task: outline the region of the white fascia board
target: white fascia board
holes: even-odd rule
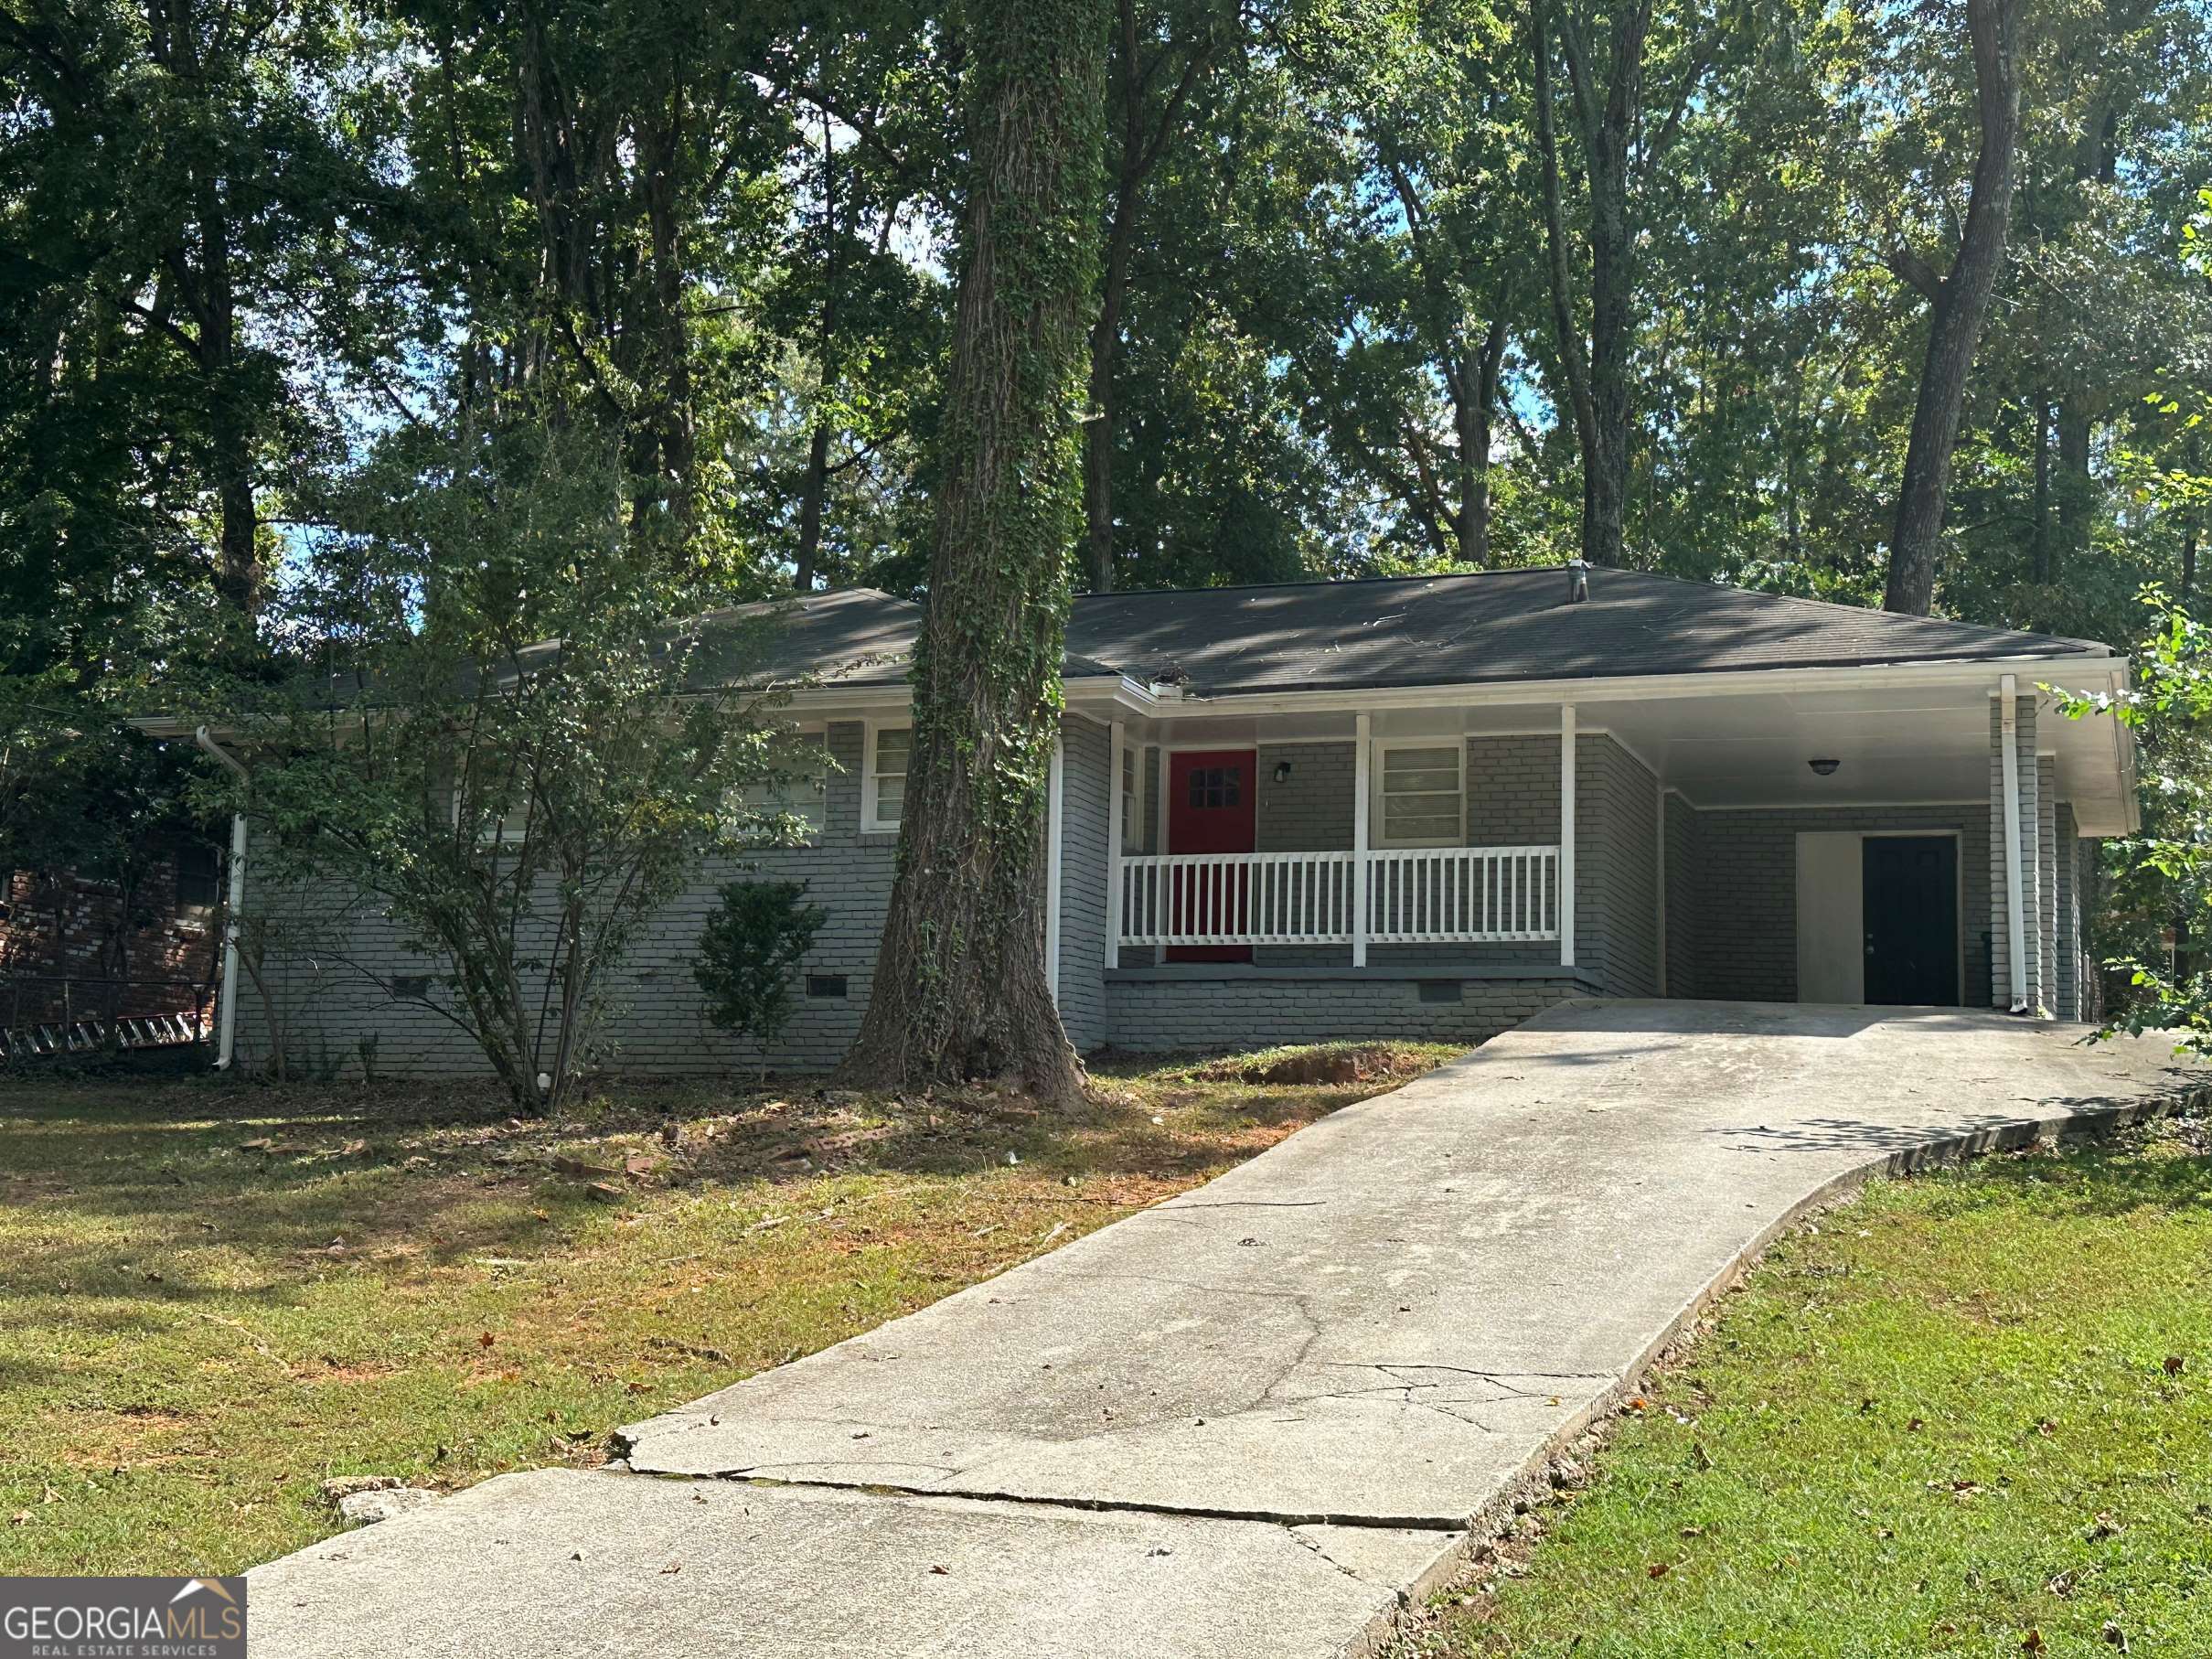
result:
[[[1705,673],[1534,680],[1418,686],[1232,693],[1216,696],[1191,693],[1159,711],[1162,719],[1316,711],[1324,705],[1369,711],[1449,703],[1461,706],[1645,701],[1666,696],[1715,696],[1929,685],[1993,685],[1997,674],[2025,662],[2044,663],[2071,678],[2107,679],[2116,666],[2124,670],[2125,658],[1989,658],[1985,659],[1871,665],[1840,668],[1751,669]]]

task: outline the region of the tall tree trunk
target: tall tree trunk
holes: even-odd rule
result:
[[[650,442],[657,454],[655,495],[669,506],[678,551],[687,542],[695,521],[696,415],[693,395],[686,289],[687,252],[683,242],[686,99],[679,70],[668,94],[665,122],[649,134],[644,195],[651,238],[655,349],[658,372],[649,383],[657,391],[650,417]]]
[[[1950,470],[1967,382],[2004,251],[2015,177],[2014,152],[2019,119],[2017,39],[2020,0],[1967,0],[1977,88],[1980,143],[1961,249],[1950,273],[1934,285],[1929,337],[1893,530],[1885,610],[1925,616],[1931,609]]]
[[[260,609],[262,580],[252,457],[252,422],[236,382],[235,295],[230,266],[229,225],[213,180],[204,183],[200,221],[200,264],[197,313],[199,364],[212,401],[210,427],[212,461],[219,513],[219,564],[217,588],[227,604],[241,617],[250,618]]]
[[[204,160],[195,160],[190,210],[198,235],[196,253],[177,244],[165,252],[164,264],[194,323],[194,358],[209,401],[210,466],[219,507],[217,593],[240,617],[250,619],[259,608],[262,584],[252,453],[255,422],[237,383],[236,290],[231,269],[231,230],[220,178],[203,170]],[[152,53],[156,62],[197,93],[208,93],[202,47],[214,47],[189,0],[155,12]]]
[[[2056,421],[2057,472],[2055,487],[2060,553],[2074,554],[2087,551],[2097,491],[2090,466],[2092,423],[2084,396],[2077,395],[2059,403]]]
[[[1136,180],[1128,160],[1136,153],[1127,143],[1106,244],[1098,316],[1091,335],[1088,387],[1088,419],[1084,434],[1085,539],[1087,576],[1091,592],[1104,594],[1113,591],[1113,469],[1115,433],[1112,397],[1113,371],[1117,356],[1131,244],[1134,239]]]
[[[929,589],[913,672],[914,731],[894,884],[863,1024],[841,1074],[854,1083],[895,1087],[1015,1069],[1042,1098],[1078,1096],[1084,1077],[1049,990],[1043,948],[1045,788],[1057,729],[1071,552],[1082,519],[1076,441],[1069,416],[1085,372],[1085,320],[1095,284],[1107,0],[976,0],[964,30],[972,53],[965,91],[971,159]]]
[[[1580,325],[1575,315],[1575,298],[1569,273],[1550,40],[1551,23],[1548,11],[1538,14],[1533,29],[1533,86],[1539,143],[1546,241],[1546,271],[1560,369],[1573,414],[1584,474],[1582,552],[1588,558],[1593,518],[1591,475],[1599,445],[1587,351]]]
[[[1630,205],[1630,147],[1641,125],[1644,52],[1652,7],[1648,3],[1624,5],[1612,11],[1609,59],[1600,102],[1587,42],[1573,10],[1562,5],[1538,16],[1534,27],[1536,97],[1555,322],[1576,413],[1583,471],[1582,553],[1587,561],[1608,567],[1624,563],[1625,508],[1633,410],[1631,312],[1636,275]],[[1589,213],[1591,330],[1586,356],[1567,277],[1549,37],[1556,27],[1583,141]],[[1651,152],[1664,147],[1677,127],[1672,120],[1651,141]]]
[[[1213,20],[1188,48],[1181,72],[1155,123],[1145,121],[1145,98],[1171,47],[1162,46],[1149,65],[1140,61],[1141,46],[1134,0],[1115,0],[1119,102],[1112,197],[1097,315],[1090,335],[1088,423],[1084,433],[1084,485],[1086,573],[1091,592],[1103,594],[1113,590],[1113,462],[1116,433],[1112,392],[1141,194],[1146,180],[1177,131],[1191,91],[1220,45],[1221,31]]]
[[[805,594],[814,589],[817,568],[828,478],[828,456],[831,433],[828,419],[817,416],[810,433],[807,463],[803,481],[798,544],[795,557],[794,588]]]
[[[837,302],[839,281],[834,139],[829,116],[824,112],[822,139],[825,242],[825,284],[818,323],[817,369],[818,397],[828,399],[836,376]],[[817,568],[828,476],[828,457],[832,431],[826,414],[817,412],[810,433],[807,463],[803,479],[798,546],[795,557],[794,586],[800,594],[813,591]]]
[[[2051,486],[2051,401],[2048,390],[2040,390],[2035,394],[2033,404],[2036,430],[2031,541],[2034,582],[2040,585],[2049,583],[2052,568],[2049,518]]]
[[[1464,369],[1456,379],[1461,389],[1456,406],[1459,462],[1459,507],[1457,518],[1458,556],[1460,562],[1477,568],[1487,568],[1491,562],[1490,456],[1496,396],[1508,330],[1501,316],[1491,320],[1469,374]]]
[[[1618,91],[1609,100],[1600,144],[1588,169],[1591,212],[1591,345],[1589,370],[1595,449],[1585,466],[1584,556],[1593,563],[1611,567],[1624,563],[1625,506],[1632,406],[1630,302],[1633,281],[1626,185],[1629,127],[1625,111],[1615,120]],[[1617,63],[1612,81],[1618,89],[1624,72]],[[1640,57],[1640,39],[1633,49]]]

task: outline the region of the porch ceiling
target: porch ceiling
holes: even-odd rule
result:
[[[1697,807],[1948,803],[1987,798],[1991,695],[1973,686],[1920,686],[1691,699],[1654,699],[1587,709],[1585,723],[1611,729]],[[2036,735],[2038,753],[2056,756],[2060,797],[2071,801],[2086,833],[2121,834],[2128,819],[2124,752],[2110,717],[2069,722],[2045,701]],[[1808,764],[1816,757],[1842,763],[1823,777]]]

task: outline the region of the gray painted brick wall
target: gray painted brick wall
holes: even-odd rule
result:
[[[1681,795],[1669,793],[1665,806],[1667,894],[1666,940],[1667,995],[1683,996],[1700,994],[1692,989],[1698,981],[1697,942],[1705,923],[1700,891],[1703,855],[1697,830],[1700,815]]]
[[[1457,1001],[1424,1001],[1416,979],[1271,978],[1264,969],[1213,979],[1131,979],[1109,977],[1106,988],[1116,1047],[1141,1053],[1373,1038],[1479,1043],[1569,997],[1592,994],[1594,985],[1570,978],[1459,979],[1447,977],[1430,983],[1458,988]]]
[[[721,1073],[757,1066],[759,1056],[709,1023],[691,970],[699,933],[723,882],[753,878],[805,881],[808,900],[830,912],[800,972],[846,978],[846,996],[809,998],[802,980],[785,1037],[768,1059],[776,1069],[826,1070],[843,1056],[864,1010],[892,875],[895,836],[860,833],[860,723],[838,722],[828,729],[832,768],[826,788],[826,826],[818,844],[711,861],[679,897],[645,926],[631,953],[604,1029],[606,1065],[640,1074]],[[250,855],[248,914],[267,917],[272,947],[262,972],[294,1062],[313,1066],[328,1055],[358,1073],[359,1044],[373,1039],[379,1074],[395,1076],[478,1074],[487,1069],[475,1044],[437,1012],[390,998],[393,977],[432,973],[434,963],[404,948],[400,929],[388,919],[326,893],[267,891],[255,882]],[[238,1012],[241,1049],[254,1064],[270,1051],[267,1006],[249,982]]]
[[[1256,851],[1264,852],[1342,850],[1352,846],[1354,827],[1356,756],[1354,743],[1261,744],[1256,751]],[[1292,768],[1290,777],[1279,784],[1273,779],[1277,766],[1285,763]]]
[[[1459,1001],[1422,1001],[1414,978],[1298,979],[1241,969],[1214,980],[1112,979],[1104,970],[1108,737],[1105,728],[1072,716],[1064,724],[1061,1001],[1072,1041],[1143,1049],[1362,1034],[1480,1038],[1569,994],[1655,995],[1658,988],[1657,862],[1662,819],[1651,774],[1605,733],[1583,733],[1577,745],[1579,980],[1556,975],[1556,945],[1376,947],[1377,970],[1530,969],[1530,977],[1466,979]],[[770,1058],[778,1070],[826,1070],[844,1054],[864,1009],[892,871],[895,836],[859,832],[861,725],[838,722],[827,738],[833,763],[820,844],[718,862],[644,930],[609,1026],[609,1064],[636,1073],[732,1072],[758,1063],[705,1021],[689,962],[719,883],[743,875],[803,881],[831,915],[803,971],[846,978],[844,998],[800,998],[785,1040]],[[1794,838],[1799,829],[1954,829],[1963,833],[1967,1000],[1992,997],[1980,936],[1993,925],[1989,862],[1972,850],[1994,847],[1987,807],[1698,812],[1675,797],[1666,806],[1669,993],[1790,1000],[1795,996]],[[389,922],[321,894],[264,893],[249,864],[249,907],[272,916],[277,940],[262,974],[296,1062],[335,1056],[358,1070],[358,1044],[373,1037],[380,1073],[420,1076],[482,1071],[474,1044],[433,1012],[391,1000],[383,989],[394,976],[429,972]],[[1558,737],[1544,733],[1467,739],[1468,840],[1474,845],[1554,844],[1558,839]],[[1301,851],[1350,845],[1354,765],[1351,744],[1265,745],[1258,755],[1258,839],[1263,851]],[[2037,862],[2049,873],[2050,977],[2064,995],[2079,996],[2079,859],[2070,810],[2032,813]],[[251,1060],[269,1050],[263,1000],[248,986],[240,1001],[240,1048]],[[1154,848],[1165,755],[1149,747],[1139,843]],[[1327,950],[1306,967],[1347,964],[1349,950]],[[1292,776],[1277,787],[1271,775],[1278,759],[1292,762]],[[1143,967],[1141,953],[1124,952],[1124,969]],[[2038,802],[2056,792],[2043,776]]]
[[[1498,846],[1557,843],[1560,825],[1560,740],[1556,734],[1470,736],[1467,741],[1468,805],[1468,838],[1469,845]],[[1581,787],[1581,742],[1577,742],[1577,788]]]
[[[1657,995],[1658,789],[1654,775],[1608,734],[1588,733],[1577,737],[1576,964],[1593,970],[1604,990],[1620,996]]]
[[[767,1059],[779,1071],[823,1071],[843,1058],[864,1011],[893,874],[896,836],[860,832],[860,785],[863,729],[858,722],[831,724],[825,830],[817,845],[711,861],[684,893],[640,931],[604,1030],[606,1065],[638,1074],[722,1073],[756,1067],[761,1057],[711,1024],[690,971],[699,935],[724,882],[741,879],[804,880],[809,900],[830,914],[804,963],[786,1033]],[[432,973],[433,962],[406,950],[393,923],[329,894],[266,893],[256,888],[248,905],[272,916],[272,938],[284,941],[262,969],[294,1062],[314,1067],[333,1056],[358,1073],[361,1041],[374,1039],[376,1069],[386,1076],[470,1075],[487,1069],[476,1044],[441,1015],[388,994],[393,977]],[[1063,724],[1063,891],[1061,992],[1063,1022],[1079,1049],[1105,1043],[1108,1019],[1102,977],[1105,923],[1106,733],[1095,723],[1070,717]],[[270,1053],[265,1005],[250,989],[239,1006],[240,1050],[256,1065]],[[844,977],[844,997],[808,997],[803,976]]]

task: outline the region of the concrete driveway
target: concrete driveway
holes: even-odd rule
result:
[[[426,1510],[314,1547],[251,1574],[256,1654],[741,1653],[749,1654],[1322,1655],[1361,1652],[1455,1562],[1471,1526],[1615,1397],[1779,1228],[1869,1174],[2089,1119],[2160,1110],[2200,1086],[2152,1042],[2083,1047],[2080,1030],[1984,1014],[1609,1001],[1565,1005],[1414,1085],[1341,1111],[1213,1183],[871,1333],[624,1430],[630,1472],[552,1472],[501,1478]]]

